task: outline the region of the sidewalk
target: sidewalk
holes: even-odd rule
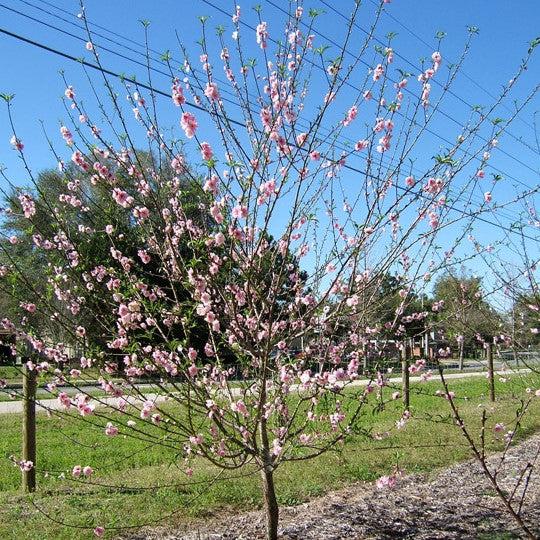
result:
[[[23,400],[0,402],[0,414],[13,414],[22,413],[23,409]],[[62,410],[63,406],[59,403],[57,399],[41,399],[36,401],[36,408],[38,412],[43,412],[49,410]],[[466,372],[462,373],[453,373],[445,375],[445,379],[464,379],[474,377],[485,377],[487,372]],[[114,397],[103,397],[90,400],[97,406],[116,405],[118,399]],[[500,376],[530,373],[531,369],[519,369],[521,370],[496,371],[495,375]],[[145,395],[145,399],[154,401],[158,403],[166,400],[167,396],[150,392]],[[366,379],[352,382],[352,386],[366,386],[369,381]],[[142,399],[126,398],[129,402],[136,405],[142,403]],[[401,377],[393,377],[388,380],[389,383],[401,383]],[[422,379],[418,376],[410,377],[410,382],[420,382]],[[438,377],[434,374],[434,380]]]

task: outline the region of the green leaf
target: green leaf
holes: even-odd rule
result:
[[[326,13],[326,11],[322,9],[318,9],[310,8],[308,13],[309,17],[314,18],[315,18],[320,15]]]
[[[454,159],[453,161],[449,156],[443,156],[438,154],[432,157],[439,164],[449,165],[453,166],[457,163]]]
[[[314,49],[314,52],[322,56],[325,51],[331,47],[327,45],[324,45]]]
[[[530,42],[530,46],[528,50],[528,53],[531,54],[535,48],[539,45],[540,45],[540,37],[538,37],[536,38]]]

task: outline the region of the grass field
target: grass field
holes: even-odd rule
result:
[[[107,537],[114,537],[116,527],[137,526],[154,522],[172,527],[221,512],[238,512],[260,507],[259,477],[248,469],[224,476],[209,485],[217,470],[201,464],[192,479],[188,479],[179,466],[175,452],[130,438],[105,438],[101,429],[94,429],[76,420],[38,417],[38,492],[32,497],[19,492],[20,471],[6,459],[12,454],[20,455],[21,434],[20,416],[3,414],[0,418],[0,539],[59,540],[93,538],[90,528],[99,523],[107,527]],[[371,481],[399,466],[405,473],[428,472],[469,457],[469,452],[458,430],[450,420],[448,403],[443,398],[421,394],[412,396],[413,421],[390,437],[379,441],[359,436],[354,437],[341,452],[328,453],[312,461],[287,464],[278,470],[276,483],[280,505],[296,504],[352,482]],[[526,387],[540,388],[539,376],[528,376],[497,383],[498,402],[493,406],[486,401],[487,383],[483,378],[451,381],[450,387],[458,396],[469,396],[459,402],[462,414],[478,427],[480,405],[485,404],[490,412],[488,445],[493,451],[502,445],[492,437],[494,423],[503,421],[510,428],[518,402]],[[379,432],[391,428],[399,415],[401,402],[391,402],[382,413],[364,416],[365,425]],[[519,434],[522,438],[540,428],[540,398],[536,398]],[[92,481],[109,487],[72,481],[70,471],[75,464],[91,465],[96,471]],[[412,387],[433,393],[440,386],[437,381]],[[67,527],[55,521],[65,522],[78,528]],[[67,480],[58,479],[64,473]]]

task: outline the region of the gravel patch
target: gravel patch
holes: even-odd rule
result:
[[[280,539],[289,540],[417,539],[498,539],[523,538],[521,532],[506,512],[499,498],[475,461],[468,461],[445,469],[430,480],[426,475],[405,475],[393,489],[378,489],[372,484],[355,484],[298,506],[280,508]],[[163,528],[143,530],[122,538],[132,540],[250,540],[264,539],[264,521],[262,511],[218,517],[202,522],[195,522],[190,527],[175,531]],[[510,449],[498,477],[501,487],[509,492],[513,490],[523,467],[528,463],[536,463],[523,504],[523,517],[536,535],[540,538],[540,458],[536,459],[540,451],[540,434],[531,437]],[[501,454],[495,454],[489,458],[490,468],[496,468]]]

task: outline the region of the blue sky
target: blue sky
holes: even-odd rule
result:
[[[456,96],[448,96],[432,126],[434,134],[424,139],[416,161],[420,169],[447,144],[436,136],[455,141],[459,123],[468,117],[470,104],[488,105],[501,88],[513,75],[531,40],[540,34],[540,3],[536,0],[513,1],[457,0],[394,0],[387,8],[390,16],[383,15],[377,33],[382,39],[389,30],[398,33],[394,43],[395,51],[416,68],[397,57],[395,63],[416,74],[420,57],[429,57],[436,46],[435,33],[442,30],[448,33],[441,46],[445,64],[458,59],[468,35],[466,26],[477,25],[480,31],[474,40],[462,71],[452,88]],[[61,102],[64,86],[58,71],[63,69],[69,82],[82,92],[88,91],[84,74],[78,65],[7,36],[0,35],[0,92],[15,94],[14,111],[18,131],[25,142],[27,154],[35,171],[55,165],[41,131],[41,120],[47,131],[57,138],[59,121],[67,116]],[[123,38],[142,43],[143,31],[140,19],[151,20],[150,35],[151,47],[158,51],[172,50],[174,57],[178,50],[175,31],[189,48],[196,52],[200,29],[197,15],[210,15],[210,28],[223,23],[231,31],[230,19],[202,0],[162,0],[155,2],[136,0],[90,0],[86,3],[88,19],[121,35],[109,36],[118,42],[106,45],[133,58],[143,48]],[[491,162],[507,179],[493,190],[498,200],[506,200],[525,188],[520,182],[532,187],[539,184],[540,161],[533,130],[534,113],[540,109],[540,96],[536,95],[508,130],[511,134],[504,137]],[[0,27],[76,56],[89,57],[82,42],[0,6]],[[78,2],[65,0],[3,0],[3,5],[82,37],[83,33],[77,26]],[[25,173],[8,142],[12,132],[0,111],[0,163],[7,167],[12,181],[19,186],[26,183]],[[305,7],[322,7],[328,12],[318,19],[315,31],[339,42],[344,28],[344,19],[316,0],[304,3]],[[512,95],[521,101],[540,80],[540,58],[535,58]],[[274,5],[287,7],[288,2],[281,0],[259,0],[271,32],[282,29],[284,15]],[[102,64],[113,70],[145,77],[142,67],[102,51]],[[178,112],[163,100],[162,125],[178,126]],[[475,231],[481,241],[490,242],[500,236],[496,229],[480,223]],[[358,23],[364,27],[369,23],[374,9],[370,0],[365,0],[366,8]],[[244,20],[253,23],[256,14],[249,8],[256,2],[241,2]],[[353,1],[341,0],[329,3],[342,14],[350,11]],[[153,84],[168,92],[170,80],[156,73]],[[230,13],[233,3],[228,0],[211,0],[213,4]],[[499,218],[507,226],[517,216],[514,208]],[[506,118],[510,111],[501,108],[496,115]],[[482,264],[474,263],[473,270],[482,272]],[[362,33],[357,32],[354,39],[359,40]],[[105,40],[97,38],[95,42],[105,44]],[[255,51],[256,41],[250,40]],[[322,37],[317,42],[326,43]]]

